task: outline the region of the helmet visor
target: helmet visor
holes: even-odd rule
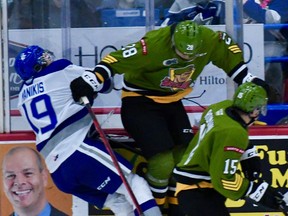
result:
[[[195,59],[196,55],[192,53],[188,53],[184,52],[184,53],[179,50],[175,47],[174,49],[175,49],[176,54],[180,57],[185,60],[190,60],[190,61]]]
[[[263,116],[266,116],[267,114],[267,106],[265,105],[257,107],[254,109],[260,112],[259,113]]]

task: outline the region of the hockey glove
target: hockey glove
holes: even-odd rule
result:
[[[72,94],[72,96],[75,102],[79,102],[81,97],[86,96],[89,100],[90,102],[93,101],[94,95],[95,97],[95,93],[101,90],[103,85],[99,83],[94,72],[86,70],[81,77],[79,77],[75,79],[70,83],[70,87]]]
[[[264,206],[275,210],[279,210],[283,211],[283,209],[286,205],[285,201],[282,199],[284,198],[281,192],[277,191],[274,188],[270,187],[268,183],[261,180],[260,179],[258,183],[254,182],[250,182],[250,189],[252,188],[253,189],[248,191],[250,191],[250,193],[246,194],[250,199]]]
[[[281,95],[279,91],[277,89],[270,85],[269,88],[268,103],[268,104],[272,104],[279,103],[281,101],[282,101]]]
[[[264,88],[265,89],[268,96],[269,97],[270,92],[270,88],[268,84],[263,80],[257,77],[253,78],[251,82]]]
[[[259,178],[260,176],[261,170],[261,166],[260,159],[259,157],[255,146],[254,146],[251,148],[247,149],[241,157],[240,159],[240,163],[242,168],[242,172],[244,173],[245,177],[251,181],[253,181]]]
[[[268,98],[268,102],[269,104],[274,103],[279,103],[280,100],[281,102],[281,95],[278,90],[274,87],[268,84],[263,80],[256,77],[250,82],[256,83],[255,84],[260,86],[264,88],[266,90]]]
[[[263,80],[256,77],[257,78],[252,78],[254,79],[250,82],[252,82],[262,87],[266,90],[268,98],[268,103],[279,103],[277,102],[281,101],[281,94],[272,86],[268,84]]]

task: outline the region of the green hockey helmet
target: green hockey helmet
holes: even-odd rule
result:
[[[198,53],[200,48],[202,44],[201,33],[201,27],[200,27],[194,22],[190,20],[189,20],[178,23],[176,27],[173,35],[172,42],[174,46],[179,52],[192,58]]]
[[[267,99],[267,94],[264,88],[251,82],[247,82],[245,83],[240,85],[236,90],[233,100],[233,106],[247,113],[253,112],[255,109],[259,110],[262,115],[266,115],[266,113],[267,109],[266,109],[268,98]]]

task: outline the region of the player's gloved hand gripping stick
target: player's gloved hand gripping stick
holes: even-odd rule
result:
[[[130,186],[121,169],[117,159],[114,153],[108,140],[105,135],[105,134],[100,125],[93,111],[89,102],[88,98],[84,96],[80,98],[80,102],[84,104],[88,111],[93,121],[93,123],[101,138],[104,144],[112,159],[113,163],[117,170],[123,182],[136,208],[139,215],[142,216],[143,216],[143,213],[141,208]]]

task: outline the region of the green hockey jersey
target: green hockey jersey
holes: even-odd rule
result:
[[[159,29],[150,31],[139,41],[128,45],[122,49],[112,52],[102,59],[100,63],[103,67],[95,70],[97,74],[101,72],[103,77],[108,76],[103,73],[104,66],[106,66],[106,72],[111,75],[116,74],[124,74],[124,87],[127,91],[144,92],[149,95],[162,95],[161,93],[173,94],[177,92],[185,90],[191,87],[206,65],[211,62],[216,66],[222,69],[238,83],[242,83],[242,80],[236,80],[233,78],[243,71],[247,72],[247,68],[243,61],[243,55],[242,51],[234,41],[224,32],[216,32],[204,26],[200,26],[202,29],[200,39],[202,45],[196,58],[188,61],[180,58],[175,52],[172,42],[172,38],[173,26],[169,26]]]
[[[248,145],[249,141],[248,132],[246,126],[243,121],[237,113],[231,109],[232,101],[226,100],[212,105],[206,109],[201,118],[199,130],[189,145],[181,161],[174,170],[174,174],[178,182],[183,184],[190,185],[196,184],[202,182],[202,181],[212,183],[214,189],[224,196],[233,200],[236,200],[244,196],[249,186],[249,180],[243,177],[239,171],[238,166],[241,157]]]

